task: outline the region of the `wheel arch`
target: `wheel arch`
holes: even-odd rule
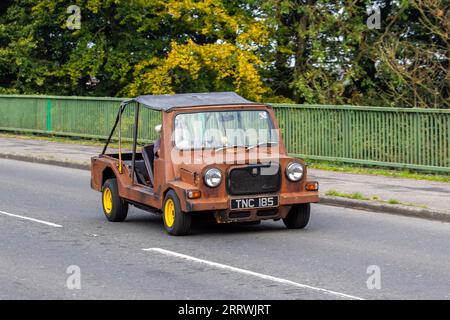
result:
[[[105,182],[109,179],[116,178],[116,176],[112,168],[108,166],[102,171],[102,186],[103,186]]]
[[[183,212],[187,212],[187,205],[185,195],[185,191],[186,189],[179,186],[175,184],[168,184],[164,191],[162,192],[161,207],[163,210],[164,206],[164,201],[169,191],[173,191],[177,196],[180,203],[181,208]]]

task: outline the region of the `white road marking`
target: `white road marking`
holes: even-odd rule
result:
[[[53,223],[45,221],[32,218],[14,214],[8,213],[9,212],[0,211],[0,214],[25,220],[32,221],[38,223],[39,223],[53,227],[60,228],[61,228],[64,226]]]
[[[141,249],[145,251],[156,252],[165,255],[179,258],[190,261],[208,265],[217,268],[244,274],[279,283],[293,286],[306,289],[312,290],[323,293],[337,296],[348,299],[359,300],[365,300],[362,298],[342,293],[321,288],[299,283],[285,279],[272,276],[264,274],[223,264],[201,259],[197,258],[187,255],[163,249],[159,248],[150,248],[146,249]]]

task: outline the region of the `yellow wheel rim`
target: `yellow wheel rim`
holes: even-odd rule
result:
[[[166,225],[170,228],[173,226],[175,219],[175,207],[174,203],[172,199],[168,199],[165,204],[164,209],[164,217]]]
[[[103,203],[104,209],[107,214],[110,214],[112,210],[113,204],[112,197],[112,193],[110,189],[108,187],[104,189],[103,194]]]

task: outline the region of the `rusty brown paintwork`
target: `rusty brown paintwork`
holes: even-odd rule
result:
[[[263,155],[258,154],[256,160],[251,153],[239,148],[219,151],[225,153],[233,153],[237,156],[245,157],[245,163],[252,161],[265,162],[271,160],[277,160],[281,167],[281,187],[279,193],[279,206],[274,215],[261,217],[256,215],[257,209],[245,210],[250,212],[250,216],[243,219],[233,219],[229,218],[231,198],[239,198],[228,194],[225,181],[215,188],[208,187],[203,180],[203,174],[210,165],[206,165],[204,160],[201,164],[176,164],[171,161],[172,152],[177,152],[183,156],[193,151],[184,151],[174,150],[172,137],[174,118],[177,114],[204,111],[222,111],[249,110],[249,104],[243,105],[204,106],[179,109],[175,108],[167,112],[162,111],[162,127],[160,153],[160,157],[154,160],[154,184],[153,189],[132,181],[131,170],[128,166],[124,166],[121,174],[119,170],[119,160],[107,154],[98,156],[92,158],[91,173],[91,185],[94,190],[101,191],[106,173],[113,174],[117,178],[119,194],[125,201],[151,209],[162,210],[164,197],[170,188],[175,191],[180,201],[183,212],[188,212],[199,215],[203,213],[214,213],[217,222],[252,221],[267,219],[278,219],[286,217],[292,205],[304,203],[314,203],[319,201],[318,191],[306,191],[305,186],[308,180],[306,165],[303,160],[289,157],[286,152],[278,126],[273,109],[269,106],[261,104],[251,104],[251,110],[263,110],[268,112],[277,131],[279,144],[277,153],[272,155],[273,147],[261,147]],[[290,182],[284,173],[287,165],[294,161],[305,165],[304,177],[298,182]],[[244,164],[217,163],[213,166],[220,169],[225,178],[230,169]],[[185,192],[189,190],[198,190],[202,193],[200,199],[188,199]],[[211,152],[207,151],[199,156],[204,159],[212,156]]]

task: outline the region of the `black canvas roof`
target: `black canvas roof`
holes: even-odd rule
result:
[[[228,105],[233,104],[255,104],[255,103],[245,99],[234,92],[216,92],[212,93],[196,93],[176,94],[154,95],[146,95],[140,96],[129,101],[135,101],[150,109],[164,111],[168,111],[173,108],[191,107],[198,106]]]

